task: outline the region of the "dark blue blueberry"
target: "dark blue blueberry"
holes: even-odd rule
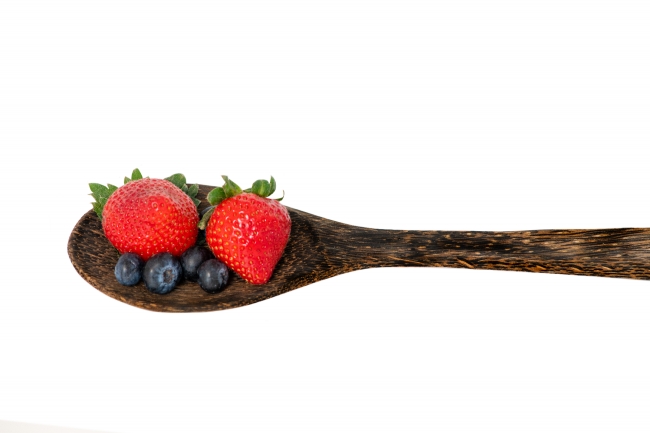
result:
[[[207,260],[214,257],[213,256],[209,249],[201,246],[193,246],[184,252],[181,258],[181,262],[185,279],[189,281],[198,281],[198,274],[197,272],[200,265]]]
[[[217,259],[211,259],[204,262],[198,269],[198,283],[202,289],[209,293],[218,293],[224,289],[228,282],[229,273],[226,265]]]
[[[150,258],[145,265],[143,274],[143,278],[145,285],[149,291],[158,294],[165,294],[170,292],[180,282],[183,272],[180,260],[167,252],[154,255]]]
[[[139,255],[132,253],[126,253],[121,255],[115,267],[115,275],[119,283],[125,286],[135,286],[141,279],[145,262]]]

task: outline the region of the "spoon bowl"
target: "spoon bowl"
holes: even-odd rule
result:
[[[119,284],[114,276],[114,269],[120,254],[109,242],[105,236],[99,219],[92,209],[79,220],[71,234],[68,245],[68,252],[73,265],[77,271],[88,283],[108,296],[134,306],[150,310],[168,312],[194,312],[220,310],[238,307],[261,301],[339,273],[327,262],[312,223],[321,218],[288,208],[292,222],[292,229],[290,238],[280,261],[276,266],[271,280],[263,285],[255,285],[248,283],[233,272],[225,290],[216,294],[210,294],[202,290],[197,283],[184,281],[168,294],[160,295],[149,292],[142,282],[130,287]],[[202,200],[199,210],[209,206],[205,198],[213,187],[201,185],[197,197]]]
[[[353,226],[329,220],[287,207],[292,221],[291,235],[282,257],[276,266],[271,281],[262,285],[252,285],[233,273],[225,290],[217,294],[210,294],[202,290],[197,283],[184,281],[168,294],[160,295],[149,292],[142,282],[132,287],[122,286],[115,280],[114,269],[120,254],[104,236],[100,220],[92,210],[83,215],[74,228],[68,241],[68,254],[75,269],[89,284],[110,297],[143,309],[165,312],[197,312],[230,309],[255,303],[333,276],[360,269],[375,267],[418,266],[505,270],[640,279],[650,279],[650,229],[640,228],[585,230],[540,230],[508,232],[382,230]],[[197,198],[201,199],[200,211],[209,205],[205,198],[213,186],[200,185]]]

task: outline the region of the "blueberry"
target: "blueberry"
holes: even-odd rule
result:
[[[198,280],[198,275],[197,271],[200,265],[207,260],[213,257],[213,256],[209,249],[199,246],[193,246],[184,252],[181,258],[181,265],[182,263],[184,277],[188,280],[194,282]]]
[[[163,252],[152,256],[147,262],[144,268],[143,278],[145,285],[149,291],[158,294],[165,294],[170,292],[180,282],[183,272],[180,260],[167,252]]]
[[[209,293],[217,293],[223,290],[227,284],[229,275],[227,265],[216,259],[211,259],[204,262],[198,269],[198,283],[202,289]]]
[[[139,255],[132,253],[126,253],[121,255],[115,267],[115,275],[119,283],[125,286],[134,286],[141,280],[143,269],[145,262]]]

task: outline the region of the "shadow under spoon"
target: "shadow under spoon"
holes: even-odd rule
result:
[[[506,232],[385,230],[357,227],[329,220],[288,207],[292,222],[291,234],[286,249],[269,282],[263,285],[251,285],[233,273],[229,284],[222,293],[207,294],[196,283],[184,282],[169,294],[157,295],[148,291],[142,283],[132,287],[120,286],[113,273],[119,254],[105,238],[99,219],[93,211],[87,212],[74,227],[68,242],[68,253],[73,266],[88,283],[103,293],[122,302],[144,309],[165,312],[196,312],[228,309],[252,304],[336,275],[367,268],[423,266],[520,271],[640,279],[650,279],[650,228],[636,228],[575,230],[539,230]],[[205,196],[214,187],[201,185],[198,196],[202,201],[199,210],[208,206]]]

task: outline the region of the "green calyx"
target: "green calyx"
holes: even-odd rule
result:
[[[200,200],[196,198],[199,188],[198,184],[194,184],[189,187],[186,183],[186,179],[184,175],[180,173],[177,173],[164,179],[169,181],[179,188],[191,198],[194,204],[198,207],[200,203]]]
[[[205,230],[216,206],[226,199],[240,194],[244,192],[249,192],[266,198],[275,192],[275,180],[272,175],[270,181],[262,179],[256,180],[251,188],[242,190],[238,185],[226,176],[221,176],[224,181],[223,186],[219,186],[208,193],[207,199],[211,206],[205,212],[199,223],[199,229]],[[281,201],[284,197],[284,191],[282,191],[282,197],[273,200]]]
[[[226,199],[240,194],[244,192],[252,193],[265,198],[269,196],[275,192],[276,186],[275,180],[271,175],[270,181],[260,180],[255,181],[252,187],[247,189],[243,190],[235,183],[226,176],[222,176],[225,182],[223,186],[214,188],[207,196],[207,200],[212,206],[216,206],[222,201]],[[283,192],[283,197],[275,200],[280,201],[285,197]]]
[[[118,188],[117,186],[110,184],[105,185],[94,183],[89,184],[91,195],[95,200],[92,204],[94,210],[101,220],[104,206],[108,200],[108,199]],[[197,184],[187,187],[185,175],[178,173],[164,179],[171,182],[189,196],[197,207],[201,202],[196,198],[199,188]],[[144,179],[139,169],[135,168],[131,174],[131,178],[127,177],[124,178],[124,184],[142,179]]]
[[[142,174],[141,173],[138,168],[137,168],[133,170],[131,178],[125,177],[124,178],[124,182],[122,183],[126,184],[132,181],[139,180],[143,178]]]
[[[208,193],[207,200],[213,208],[206,211],[199,223],[199,229],[205,229],[215,207],[224,200],[240,194],[244,192],[256,194],[258,196],[266,198],[274,193],[276,188],[276,184],[275,180],[271,175],[270,181],[264,180],[258,180],[254,182],[252,187],[244,190],[226,176],[224,174],[222,177],[225,183],[222,187],[217,187]],[[284,198],[284,190],[281,198],[275,200],[280,201]]]
[[[89,186],[91,191],[91,195],[95,200],[95,202],[92,202],[93,209],[101,220],[102,214],[104,206],[111,194],[119,188],[117,186],[110,184],[105,185],[94,183],[90,183]]]

